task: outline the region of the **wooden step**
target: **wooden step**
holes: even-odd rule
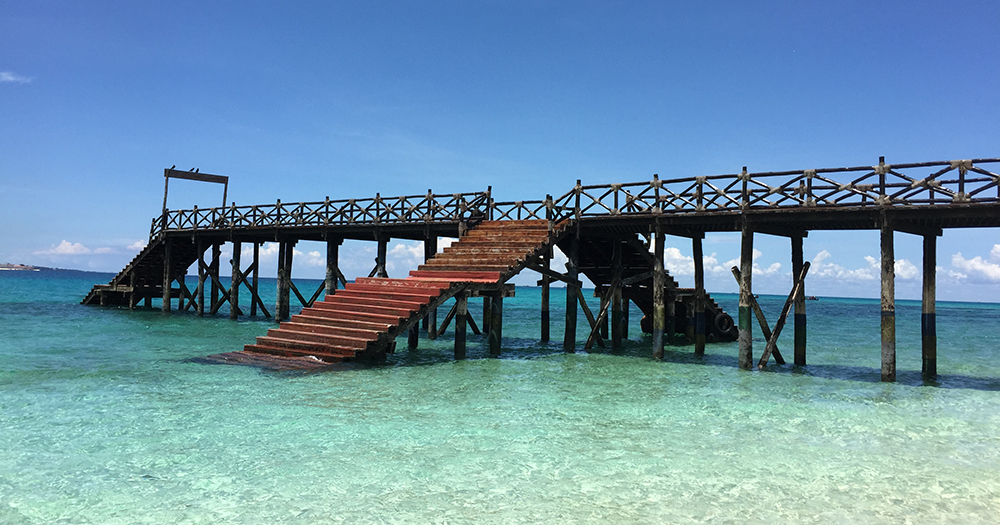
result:
[[[293,322],[289,321],[280,323],[280,328],[285,330],[306,333],[316,333],[346,337],[369,340],[375,340],[378,336],[380,330],[363,329],[353,326],[348,327],[344,326],[333,326],[322,324],[312,324],[300,322]]]
[[[374,306],[415,310],[427,303],[415,301],[404,301],[385,299],[378,299],[370,297],[362,297],[344,294],[327,295],[322,303],[329,304],[340,304],[358,306]],[[317,302],[314,306],[321,303]]]
[[[317,350],[305,351],[272,346],[258,343],[244,346],[244,352],[267,354],[292,357],[315,356],[325,362],[330,363],[340,362],[354,358],[357,352],[346,350],[339,350],[331,349],[327,351]]]
[[[393,316],[397,316],[401,318],[409,317],[410,314],[418,310],[419,306],[412,308],[397,308],[368,305],[360,308],[356,305],[340,302],[336,303],[326,302],[315,302],[312,308],[323,310],[335,310],[339,311],[357,309],[369,313]]]
[[[370,285],[388,287],[392,287],[411,288],[433,290],[438,292],[446,290],[448,286],[442,286],[419,282],[415,282],[411,280],[407,279],[379,278],[357,278],[354,284],[349,284],[348,288],[359,285]]]
[[[374,339],[352,337],[311,332],[302,332],[283,329],[283,327],[278,329],[270,329],[265,337],[273,339],[281,339],[290,341],[309,342],[313,342],[331,346],[340,347],[353,348],[361,350],[367,347],[368,343]]]
[[[508,265],[455,265],[419,265],[417,271],[467,272],[496,272],[502,274],[507,272],[512,267]]]
[[[415,279],[439,280],[445,280],[453,282],[473,282],[477,283],[494,282],[498,281],[501,277],[501,273],[489,271],[484,272],[470,271],[460,271],[416,270],[409,273],[411,277]]]
[[[304,313],[296,315],[291,317],[291,322],[305,324],[345,328],[356,328],[361,330],[381,332],[387,331],[392,325],[387,322],[377,322],[347,319],[343,319],[335,316],[328,316],[312,315]]]
[[[293,340],[266,336],[261,336],[257,338],[257,346],[279,349],[286,351],[294,351],[304,355],[319,353],[350,355],[355,355],[359,349],[351,347],[313,342]]]
[[[355,310],[346,310],[324,309],[309,308],[303,310],[303,313],[310,316],[352,320],[376,323],[385,323],[391,326],[398,324],[402,320],[399,316],[378,314]]]
[[[359,290],[353,289],[349,289],[338,292],[335,296],[358,298],[379,299],[408,302],[414,302],[422,304],[426,304],[435,297],[439,296],[442,292],[432,293],[426,293],[421,290],[415,290],[412,292],[404,289],[399,292],[391,289]]]

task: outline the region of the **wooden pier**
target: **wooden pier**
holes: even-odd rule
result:
[[[576,328],[581,309],[590,329],[584,345],[619,346],[627,336],[629,301],[644,312],[643,328],[653,334],[651,354],[658,358],[679,333],[693,343],[695,354],[703,353],[707,341],[739,340],[739,368],[753,369],[752,323],[756,317],[768,339],[758,366],[764,366],[771,355],[783,362],[775,343],[789,313],[793,317],[795,365],[806,366],[807,351],[805,292],[808,263],[803,261],[802,242],[810,230],[879,230],[882,266],[882,380],[895,381],[894,233],[903,232],[923,237],[922,367],[925,375],[936,375],[935,294],[936,239],[947,228],[1000,227],[1000,158],[889,165],[881,158],[878,165],[776,172],[734,174],[599,185],[577,184],[562,196],[529,201],[496,202],[489,187],[485,192],[340,200],[180,210],[165,209],[152,223],[149,245],[107,285],[96,285],[83,304],[151,306],[155,298],[165,312],[175,308],[213,315],[228,302],[230,315],[273,315],[259,295],[259,246],[265,242],[278,242],[278,298],[272,313],[281,324],[233,359],[247,361],[247,354],[294,356],[329,362],[350,359],[379,359],[395,349],[395,339],[407,332],[410,346],[416,346],[422,323],[429,338],[454,321],[455,356],[464,358],[467,327],[480,331],[469,311],[469,297],[484,297],[483,329],[493,356],[502,347],[503,299],[514,291],[506,281],[526,268],[542,275],[541,339],[550,340],[549,287],[554,280],[567,284],[563,345],[566,352],[577,349]],[[755,233],[789,237],[794,288],[773,332],[756,308],[752,288],[752,253]],[[736,322],[705,293],[701,241],[708,232],[741,232],[739,309]],[[298,289],[291,278],[295,243],[305,240],[327,243],[327,279],[316,291]],[[345,238],[378,242],[377,258],[369,278],[348,283],[338,268],[338,248]],[[391,238],[424,240],[426,263],[405,279],[389,279],[385,270],[386,246]],[[663,250],[668,237],[689,239],[695,259],[695,288],[682,290],[664,269]],[[220,247],[227,242],[233,245],[232,278],[227,284],[220,279]],[[596,285],[602,308],[591,312],[581,290],[581,273]],[[167,169],[164,179],[183,178],[228,184],[228,178]],[[564,272],[551,268],[552,249],[557,246],[569,259]],[[453,296],[456,304],[439,328],[436,309]],[[193,291],[186,286],[183,276],[197,262],[198,283]],[[244,268],[240,255],[244,243],[253,245],[254,260]],[[437,238],[457,237],[460,241],[438,254]],[[240,289],[250,294],[249,312],[240,307]],[[291,317],[292,296],[305,310]]]

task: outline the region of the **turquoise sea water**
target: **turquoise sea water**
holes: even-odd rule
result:
[[[412,352],[401,350],[383,366],[348,366],[322,373],[278,372],[245,367],[201,364],[195,357],[239,349],[273,324],[263,320],[242,321],[77,305],[92,285],[111,277],[82,274],[2,272],[0,280],[0,523],[365,523],[567,523],[997,523],[1000,510],[1000,304],[938,303],[939,380],[925,383],[920,376],[919,302],[898,303],[898,384],[880,384],[878,301],[824,298],[809,304],[809,367],[786,366],[751,372],[736,370],[736,343],[710,344],[703,359],[692,357],[692,346],[674,346],[663,363],[649,359],[649,339],[638,331],[638,312],[633,309],[630,339],[622,351],[561,353],[562,310],[552,311],[554,344],[538,344],[538,289],[522,288],[505,302],[504,355],[490,360],[480,338],[470,334],[469,360],[451,360],[451,333]],[[773,321],[785,298],[761,296],[764,310]],[[728,311],[735,311],[735,295],[716,297]],[[792,329],[779,342],[790,358]],[[563,304],[562,290],[553,292],[553,305]],[[261,285],[273,296],[273,280]]]

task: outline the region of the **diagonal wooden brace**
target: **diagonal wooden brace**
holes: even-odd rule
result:
[[[772,333],[767,321],[755,297],[751,296],[750,301],[751,306],[765,339],[770,339]],[[780,365],[786,364],[776,344],[772,350],[776,363]],[[738,267],[734,266],[731,269],[738,284],[741,282],[741,273]]]
[[[784,325],[791,307],[794,303],[796,295],[801,287],[808,272],[810,265],[809,261],[803,264],[802,270],[795,283],[788,297],[777,322],[774,331],[768,339],[767,344],[758,364],[758,368],[763,368],[767,363],[769,357],[776,346],[776,341]]]

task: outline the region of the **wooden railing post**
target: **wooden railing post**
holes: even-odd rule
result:
[[[492,195],[492,186],[488,186],[487,191],[487,215],[489,220],[494,220],[494,201]]]
[[[747,171],[747,167],[743,165],[742,171],[740,175],[740,179],[742,180],[742,192],[741,200],[742,198],[741,207],[743,209],[748,209],[750,202],[750,195],[748,185],[749,179],[749,175]]]
[[[700,212],[705,210],[703,197],[704,193],[704,185],[706,181],[706,177],[700,176],[696,178],[697,183],[696,194],[696,211]]]
[[[553,200],[551,195],[547,193],[545,203],[546,212],[547,229],[550,236],[554,233],[554,219]]]
[[[886,191],[886,174],[884,156],[879,156],[879,164],[876,170],[879,176],[879,204],[887,204],[886,199],[887,194]]]
[[[652,209],[652,213],[662,213],[662,207],[660,201],[660,189],[662,184],[658,177],[658,174],[654,174],[652,184],[654,191],[654,205]]]

